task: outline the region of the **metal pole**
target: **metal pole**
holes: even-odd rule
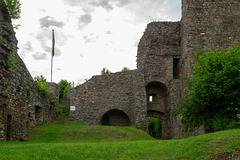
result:
[[[54,49],[55,45],[55,41],[54,30],[52,30],[52,51],[51,64],[51,83],[52,81],[52,77],[53,63]]]
[[[53,62],[53,54],[51,57],[51,83],[52,81],[52,74]]]

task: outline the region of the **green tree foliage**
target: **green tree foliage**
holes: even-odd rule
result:
[[[196,54],[195,61],[196,61],[192,76],[185,82],[188,86],[188,95],[180,106],[180,110],[182,121],[185,126],[185,129],[193,128],[198,126],[204,124],[205,130],[210,132],[224,129],[240,127],[240,60],[240,46],[237,42],[236,44],[229,48],[229,51],[215,51],[204,53],[200,48]]]
[[[67,94],[70,87],[71,89],[71,83],[66,80],[62,80],[58,83],[59,87],[59,97],[61,98],[65,98],[66,99],[67,98]]]
[[[7,6],[6,7],[9,14],[9,17],[12,19],[19,19],[20,17],[21,9],[21,5],[19,1],[20,0],[0,0],[0,3],[1,9],[4,9],[3,6]]]
[[[162,120],[158,118],[152,117],[148,117],[148,134],[157,139],[161,139],[162,137]]]
[[[51,109],[53,109],[59,105],[59,97],[55,96],[54,95],[51,99]]]
[[[122,72],[129,71],[131,70],[127,67],[123,67]]]
[[[42,76],[38,76],[34,78],[34,80],[37,84],[37,87],[40,92],[45,95],[49,95],[51,92],[49,85],[45,78],[41,75]]]
[[[108,74],[112,74],[111,73],[108,69],[104,68],[103,68],[101,72],[102,75]]]

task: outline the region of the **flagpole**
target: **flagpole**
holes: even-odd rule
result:
[[[52,74],[53,62],[53,54],[51,57],[51,83],[52,81]]]
[[[52,30],[52,50],[51,63],[51,83],[52,81],[52,75],[53,65],[53,61],[54,51],[55,41],[54,30]]]

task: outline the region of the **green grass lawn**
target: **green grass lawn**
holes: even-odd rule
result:
[[[55,123],[42,125],[35,127],[28,136],[29,141],[25,142],[0,142],[0,160],[28,160],[37,159],[41,160],[56,159],[69,160],[74,159],[78,160],[93,159],[102,159],[106,160],[119,159],[130,159],[134,160],[139,159],[153,159],[157,160],[162,159],[227,159],[227,157],[234,159],[240,159],[240,129],[231,130],[219,132],[193,137],[176,140],[156,140],[154,139],[144,132],[133,127],[118,127],[96,126],[90,126],[81,124],[80,122],[67,120],[67,118],[62,117],[55,122]]]

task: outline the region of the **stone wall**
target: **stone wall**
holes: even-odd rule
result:
[[[11,21],[8,17],[8,13],[1,7],[0,14],[0,68],[0,141],[4,141],[19,140],[24,138],[29,130],[33,127],[38,124],[47,123],[51,121],[56,115],[56,109],[52,109],[50,106],[50,96],[45,96],[38,92],[36,85],[27,69],[25,65],[17,53],[17,42],[14,31],[11,26]],[[10,54],[19,60],[10,65]]]
[[[130,120],[130,125],[146,128],[146,110],[142,106],[145,101],[145,91],[143,88],[143,78],[139,72],[135,71],[125,71],[127,72],[122,72],[104,75],[96,76],[93,77],[85,83],[69,91],[68,96],[70,100],[70,105],[76,107],[76,111],[70,111],[70,115],[75,118],[86,124],[95,125],[101,125],[105,114],[114,110],[122,111]],[[115,124],[118,125],[123,125],[121,124]]]
[[[213,1],[207,0],[198,0],[192,1],[186,0],[182,0],[182,18],[181,22],[182,28],[181,27],[182,47],[182,63],[181,61],[182,68],[181,72],[185,75],[191,75],[191,68],[194,62],[194,57],[197,48],[196,45],[197,42],[201,44],[204,50],[223,49],[227,49],[234,41],[240,42],[240,29],[239,31],[240,23],[240,0],[217,0]]]
[[[182,20],[179,22],[153,22],[148,25],[138,45],[137,62],[137,70],[126,73],[119,73],[94,77],[84,84],[74,89],[69,92],[70,101],[70,105],[76,106],[76,111],[70,113],[72,116],[87,124],[101,124],[103,115],[109,115],[104,118],[104,122],[113,116],[111,123],[115,124],[117,118],[122,114],[114,109],[123,111],[130,120],[130,124],[146,131],[147,116],[157,117],[163,119],[163,130],[162,128],[163,139],[181,138],[183,137],[203,134],[205,133],[203,125],[192,132],[184,132],[181,122],[180,117],[173,114],[179,103],[181,98],[187,95],[184,84],[180,77],[180,73],[184,75],[190,76],[192,72],[191,68],[194,63],[194,56],[196,52],[198,42],[202,45],[204,50],[221,49],[226,49],[235,41],[240,41],[240,9],[240,4],[239,0],[182,0]],[[122,123],[127,124],[126,116],[121,116]]]

